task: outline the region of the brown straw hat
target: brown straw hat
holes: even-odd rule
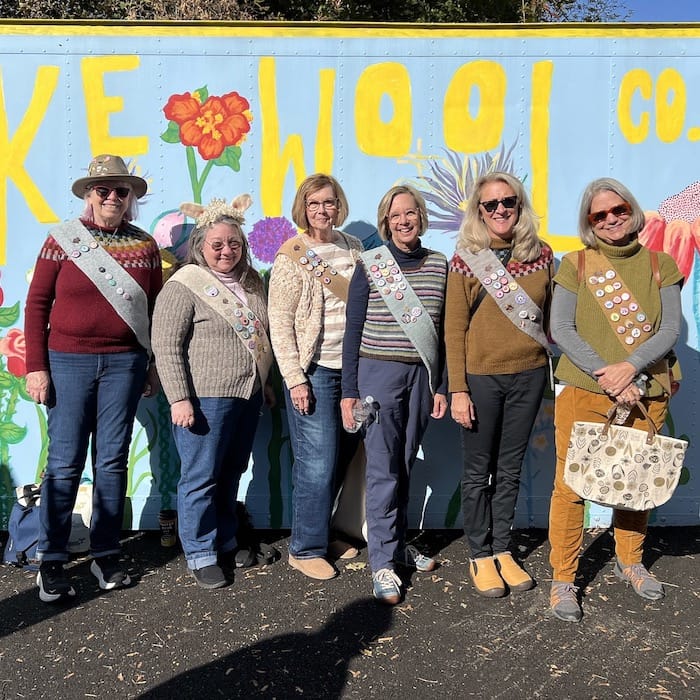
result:
[[[119,156],[107,154],[101,154],[92,159],[88,167],[88,176],[77,179],[72,186],[72,191],[76,197],[83,199],[90,186],[99,182],[120,181],[131,186],[137,199],[142,197],[147,192],[147,182],[142,178],[130,173],[123,159]]]

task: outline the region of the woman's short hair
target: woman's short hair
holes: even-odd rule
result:
[[[194,228],[188,240],[188,249],[185,262],[203,267],[208,267],[206,260],[203,253],[203,248],[207,233],[215,225],[221,223],[227,225],[240,234],[242,248],[241,253],[241,258],[231,273],[237,276],[241,285],[246,291],[255,292],[261,291],[263,287],[262,278],[252,265],[249,246],[240,224],[236,219],[226,215],[221,215],[208,224]]]
[[[424,198],[416,189],[409,185],[397,185],[389,189],[382,198],[378,206],[377,217],[377,224],[380,237],[385,241],[391,239],[388,216],[392,204],[395,197],[401,194],[407,194],[413,197],[419,213],[420,221],[420,227],[419,235],[423,235],[428,226],[428,220],[426,204]]]
[[[517,198],[518,220],[513,229],[513,259],[522,262],[531,262],[541,255],[542,243],[538,237],[539,220],[533,209],[523,183],[512,174],[499,171],[494,171],[481,176],[477,180],[467,202],[465,214],[459,231],[458,247],[463,247],[474,253],[490,247],[491,239],[480,210],[481,191],[484,186],[490,183],[501,182],[509,186]]]
[[[122,219],[123,222],[130,222],[138,218],[138,200],[131,186],[127,183],[118,183],[110,182],[109,187],[126,186],[130,188],[129,200],[127,208]],[[85,206],[81,216],[83,220],[94,223],[94,214],[91,202],[89,200],[91,188],[88,188],[83,197]]]
[[[304,231],[308,231],[310,226],[306,212],[306,203],[309,196],[327,186],[332,188],[338,204],[336,216],[333,222],[334,227],[342,225],[349,213],[349,206],[345,193],[336,179],[329,175],[321,173],[316,173],[304,179],[297,190],[292,207],[292,218],[295,224]]]
[[[612,192],[629,204],[632,210],[630,217],[630,232],[634,237],[641,231],[645,224],[645,217],[642,209],[634,196],[625,185],[613,178],[604,177],[596,179],[589,183],[582,194],[579,212],[578,226],[579,236],[584,245],[594,249],[598,248],[598,239],[595,234],[595,230],[588,220],[592,200],[599,193],[605,191]]]

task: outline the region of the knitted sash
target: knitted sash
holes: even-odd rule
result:
[[[438,372],[438,338],[432,318],[392,257],[389,250],[385,245],[360,253],[373,285],[402,330],[414,346],[428,371],[431,390],[435,393],[439,379]]]
[[[80,221],[76,219],[64,223],[56,227],[49,232],[70,259],[90,280],[134,333],[139,343],[151,355],[151,348],[149,326],[148,301],[145,292],[132,276],[119,264]]]
[[[270,342],[263,324],[249,307],[245,304],[218,279],[206,269],[197,265],[189,264],[179,269],[168,281],[174,280],[184,285],[224,319],[234,330],[237,336],[255,361],[262,385],[264,386],[272,364],[273,358]]]
[[[278,252],[287,256],[299,265],[308,275],[317,280],[325,286],[338,298],[347,303],[349,287],[349,281],[336,270],[303,241],[300,235],[286,241],[280,248]]]

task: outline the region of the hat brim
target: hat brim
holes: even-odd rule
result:
[[[133,175],[105,175],[97,177],[85,177],[77,179],[73,184],[71,189],[74,195],[80,199],[83,199],[90,185],[101,182],[108,182],[113,181],[124,182],[130,185],[137,199],[143,197],[146,193],[148,188],[147,183],[144,179]]]

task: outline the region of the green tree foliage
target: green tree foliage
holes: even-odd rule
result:
[[[158,20],[256,20],[459,23],[499,23],[595,21],[611,21],[625,19],[630,13],[623,4],[614,0],[443,0],[439,2],[432,0],[0,0],[0,17],[21,19]]]

